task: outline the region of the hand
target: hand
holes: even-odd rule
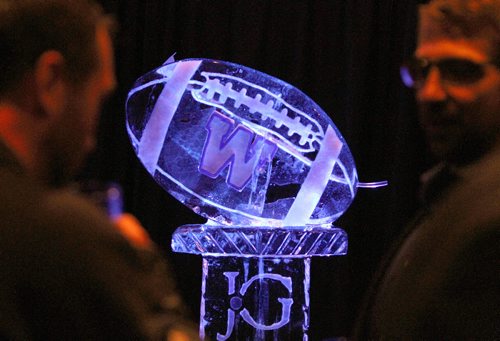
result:
[[[117,227],[120,232],[130,243],[136,247],[141,248],[148,248],[152,246],[152,242],[147,232],[136,217],[134,215],[127,213],[122,213],[112,220],[114,225]]]

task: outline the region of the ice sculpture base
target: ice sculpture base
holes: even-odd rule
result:
[[[200,339],[217,340],[308,340],[307,332],[309,325],[309,301],[310,257],[315,256],[345,255],[347,251],[347,235],[342,229],[321,227],[290,227],[282,228],[260,227],[235,227],[204,225],[186,225],[180,227],[175,231],[172,242],[173,251],[203,255],[203,269],[200,326]]]
[[[333,227],[311,226],[304,227],[300,226],[294,226],[278,228],[274,227],[252,227],[230,226],[196,225],[183,225],[175,231],[172,241],[172,249],[176,252],[198,254],[205,256],[216,256],[256,257],[260,256],[273,257],[299,257],[346,255],[347,250],[347,235],[343,229]]]

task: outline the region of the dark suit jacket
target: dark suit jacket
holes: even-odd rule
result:
[[[369,293],[355,331],[355,339],[420,339],[451,340],[500,340],[500,151],[497,149],[475,164],[461,170],[458,179],[426,210],[414,221],[385,261]]]
[[[111,225],[105,214],[88,202],[66,191],[47,188],[26,176],[20,166],[6,148],[0,145],[0,339],[17,340],[160,340],[173,325],[182,328],[184,322],[180,313],[181,307],[180,300],[173,290],[172,281],[159,254],[153,250],[139,250],[134,248]]]

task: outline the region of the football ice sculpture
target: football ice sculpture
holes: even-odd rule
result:
[[[247,67],[228,62],[205,59],[186,59],[161,66],[138,79],[129,93],[126,105],[128,133],[136,153],[147,170],[164,189],[195,212],[209,219],[209,223],[237,226],[269,226],[273,227],[318,225],[328,226],[344,212],[355,197],[358,181],[354,160],[344,139],[327,114],[311,99],[295,87],[281,80]]]

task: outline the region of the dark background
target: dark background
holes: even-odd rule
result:
[[[99,131],[99,146],[80,178],[118,181],[123,185],[126,209],[135,214],[159,245],[172,266],[181,292],[192,313],[193,319],[198,320],[201,282],[201,257],[185,254],[174,254],[170,249],[171,234],[180,225],[205,221],[172,198],[160,188],[138,162],[126,135],[124,105],[127,92],[138,77],[159,66],[174,52],[178,59],[199,57],[229,61],[251,67],[281,79],[299,88],[313,99],[328,113],[347,141],[355,159],[361,182],[389,180],[389,187],[377,189],[359,189],[353,204],[335,224],[349,232],[349,255],[342,257],[312,258],[310,340],[316,340],[348,334],[365,290],[383,252],[416,208],[416,191],[419,173],[430,163],[417,126],[412,92],[404,87],[399,78],[399,64],[412,53],[415,44],[416,0],[327,0],[323,1],[241,0],[100,0],[105,8],[116,16],[120,29],[116,38],[116,63],[119,88],[104,109]]]

